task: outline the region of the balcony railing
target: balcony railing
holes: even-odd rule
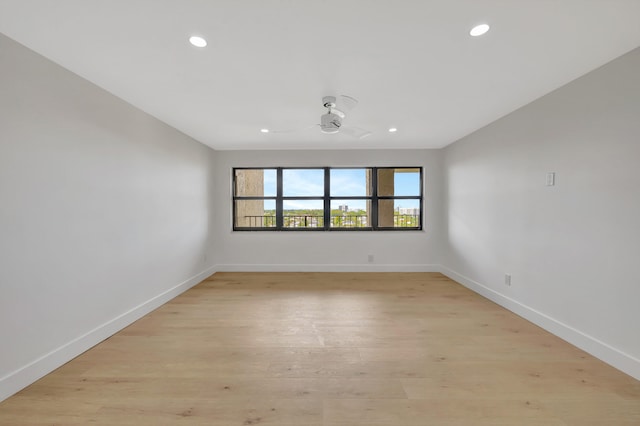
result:
[[[276,216],[244,216],[246,222],[242,226],[250,227],[251,228],[255,228],[276,227]]]
[[[311,227],[313,228],[324,227],[324,217],[319,215],[285,215],[283,218],[283,226],[286,228],[306,228]]]
[[[320,228],[324,227],[324,217],[320,215],[285,215],[283,218],[283,226],[286,228]],[[345,215],[341,216],[331,216],[330,228],[358,228],[370,226],[367,215],[354,216],[350,215]],[[245,226],[252,228],[267,228],[276,227],[276,216],[244,216],[246,225]],[[418,227],[419,215],[394,215],[393,220],[393,228],[414,228]]]

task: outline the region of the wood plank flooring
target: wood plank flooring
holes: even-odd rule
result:
[[[640,383],[437,273],[218,273],[0,404],[0,425],[187,425],[408,426],[441,425],[445,426],[524,425],[567,426],[640,425]]]

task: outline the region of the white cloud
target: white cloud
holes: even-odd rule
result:
[[[283,196],[324,196],[324,171],[321,169],[285,169],[283,172]]]
[[[335,169],[331,171],[331,196],[367,196],[366,185],[365,169]]]

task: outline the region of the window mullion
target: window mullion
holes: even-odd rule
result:
[[[377,172],[377,167],[373,167],[371,170],[372,197],[371,206],[371,219],[372,221],[371,226],[373,230],[378,230],[378,195]]]
[[[276,171],[276,229],[280,230],[283,229],[284,224],[283,213],[283,168],[277,168]]]
[[[331,212],[330,187],[330,168],[326,167],[324,170],[324,216],[323,221],[324,219],[324,223],[323,230],[330,230]]]

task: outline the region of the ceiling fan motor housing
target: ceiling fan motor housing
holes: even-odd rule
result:
[[[322,133],[338,133],[339,129],[342,124],[340,116],[332,113],[328,113],[321,116],[321,121],[320,126]]]
[[[336,97],[334,96],[326,96],[324,97],[323,98],[323,103],[324,107],[329,108],[334,108],[336,105]]]

